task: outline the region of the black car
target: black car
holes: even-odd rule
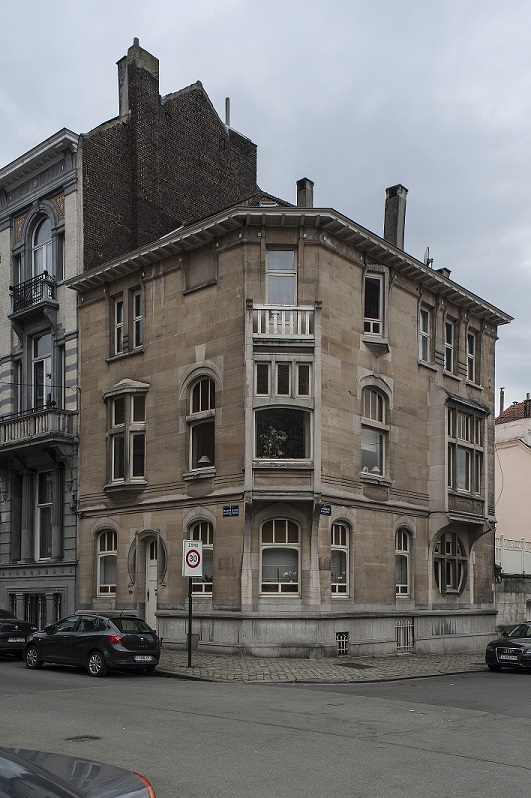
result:
[[[487,646],[485,656],[485,660],[488,668],[492,671],[500,671],[502,667],[518,668],[520,669],[531,668],[531,622],[525,622],[514,627],[508,631],[503,633],[501,638],[491,641]]]
[[[46,798],[132,798],[155,798],[155,792],[149,782],[141,775],[114,766],[75,757],[24,749],[0,748],[0,795],[9,798],[30,798],[30,796]]]
[[[0,653],[14,653],[19,656],[22,656],[23,651],[26,639],[29,635],[37,630],[37,625],[18,619],[12,612],[4,609],[0,609]]]
[[[152,676],[160,658],[160,641],[156,634],[142,619],[130,614],[113,614],[85,613],[67,617],[32,634],[27,639],[24,651],[25,665],[31,669],[40,668],[44,662],[86,667],[91,676],[100,677],[105,675],[109,669],[126,669],[140,671]]]

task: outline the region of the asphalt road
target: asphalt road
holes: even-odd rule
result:
[[[0,745],[45,749],[105,761],[143,772],[154,784],[158,798],[236,797],[327,798],[340,794],[354,798],[476,798],[531,794],[531,764],[528,757],[531,744],[531,675],[516,673],[493,674],[486,672],[384,683],[344,685],[272,685],[194,682],[158,677],[112,674],[103,679],[92,679],[82,671],[47,666],[38,672],[28,672],[20,662],[0,660]]]

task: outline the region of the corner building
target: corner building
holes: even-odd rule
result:
[[[0,299],[0,606],[11,608],[20,617],[43,626],[75,610],[76,551],[78,495],[77,464],[79,392],[77,307],[75,294],[67,288],[67,281],[84,270],[127,252],[195,219],[217,211],[256,192],[256,145],[221,122],[200,82],[164,97],[159,97],[159,61],[135,42],[118,64],[119,115],[81,136],[65,128],[0,170],[0,261],[6,289]],[[143,292],[131,297],[134,308],[124,303],[123,313],[142,314]],[[124,327],[124,346],[133,346]]]
[[[303,656],[473,650],[494,630],[494,355],[497,327],[511,318],[451,280],[447,269],[436,270],[403,252],[406,188],[397,185],[387,190],[383,239],[332,209],[312,207],[313,184],[307,178],[298,182],[297,205],[288,207],[265,195],[203,219],[69,281],[78,294],[81,386],[78,609],[135,607],[167,641],[185,645],[187,621],[187,580],[181,576],[183,539],[203,541],[204,576],[193,581],[193,640],[201,650]]]

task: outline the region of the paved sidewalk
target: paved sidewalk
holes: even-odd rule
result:
[[[405,679],[486,670],[483,653],[435,655],[398,655],[374,658],[356,658],[348,656],[316,659],[249,657],[193,652],[191,668],[187,667],[188,656],[186,650],[175,650],[163,648],[160,663],[157,669],[157,674],[179,678],[213,681],[231,681],[265,683],[337,683],[364,682]]]

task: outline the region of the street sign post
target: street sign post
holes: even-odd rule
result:
[[[183,540],[182,573],[183,577],[188,577],[188,631],[187,635],[188,667],[191,667],[192,633],[192,579],[195,577],[203,577],[203,571],[202,542],[194,540]]]

